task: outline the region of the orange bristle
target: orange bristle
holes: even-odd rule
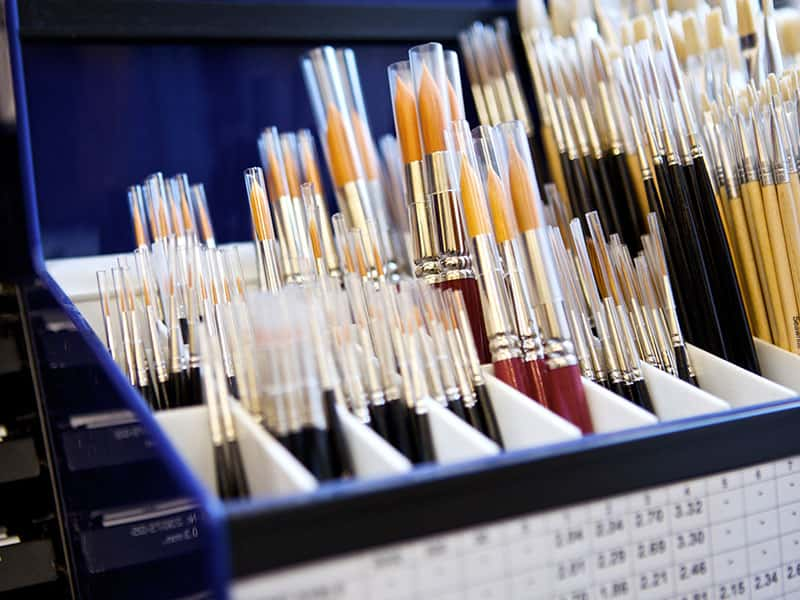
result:
[[[498,174],[489,166],[487,178],[488,196],[495,234],[498,244],[515,238],[518,232],[515,219],[509,207],[503,183]]]
[[[351,115],[355,137],[364,169],[365,175],[369,180],[377,180],[379,177],[379,172],[378,161],[375,149],[370,137],[366,124],[356,111],[352,111]]]
[[[328,121],[326,133],[332,178],[336,187],[341,187],[357,179],[355,167],[348,143],[344,120],[342,114],[332,103],[328,108]]]
[[[419,103],[419,114],[424,145],[426,152],[431,153],[445,150],[445,116],[440,92],[428,68],[424,65],[418,93]]]
[[[461,159],[460,181],[461,193],[468,234],[471,237],[492,232],[482,187],[477,175],[465,156]]]
[[[509,180],[511,196],[517,221],[523,231],[537,229],[540,224],[536,203],[536,197],[531,179],[522,158],[513,143],[509,143]]]
[[[403,160],[405,164],[422,159],[422,152],[420,143],[416,103],[413,93],[401,78],[397,76],[396,81],[395,104],[395,114],[398,139]]]

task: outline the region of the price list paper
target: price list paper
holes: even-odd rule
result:
[[[800,598],[800,456],[548,511],[312,563],[235,583],[231,592],[235,599],[302,600],[386,599],[475,600],[540,599],[579,600],[653,599],[704,600]]]

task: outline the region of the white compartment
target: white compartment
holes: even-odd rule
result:
[[[580,429],[507,384],[491,375],[491,367],[484,366],[484,371],[487,389],[497,420],[505,448],[509,450],[519,449],[560,442],[581,437]]]
[[[658,423],[658,417],[586,378],[582,378],[585,395],[592,419],[593,426],[596,433],[604,433],[618,431]]]
[[[702,390],[644,362],[641,362],[641,367],[652,402],[657,415],[660,420],[670,420],[695,416],[722,411],[730,408],[730,404]]]
[[[755,374],[694,346],[687,344],[688,353],[696,374],[698,383],[702,389],[728,402],[731,406],[738,407],[750,406],[767,402],[795,397],[796,393],[792,390]]]
[[[757,338],[754,338],[755,346],[763,377],[788,388],[794,391],[796,395],[800,390],[800,356]]]
[[[412,468],[411,462],[370,428],[363,424],[344,408],[337,406],[337,410],[348,446],[354,463],[354,470],[359,478],[377,477],[406,472]]]
[[[426,403],[429,413],[429,418],[435,454],[437,462],[444,464],[493,455],[500,452],[499,446],[453,413],[448,409],[444,408],[432,399],[427,399]]]
[[[317,480],[284,447],[252,419],[236,401],[232,405],[244,467],[252,496],[275,496],[312,491],[317,487]],[[154,413],[155,418],[188,466],[211,490],[216,491],[216,481],[212,445],[209,431],[207,408],[203,405]]]

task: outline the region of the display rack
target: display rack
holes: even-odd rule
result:
[[[231,191],[241,189],[241,169],[256,161],[255,133],[268,122],[291,129],[311,124],[297,79],[296,58],[304,48],[323,43],[356,43],[376,131],[390,130],[384,68],[411,44],[435,39],[453,45],[457,32],[475,20],[514,15],[512,3],[451,2],[438,5],[304,4],[302,22],[297,21],[297,4],[265,2],[92,2],[75,5],[59,0],[6,1],[15,90],[21,191],[12,210],[25,218],[3,242],[23,258],[2,271],[0,279],[13,282],[30,342],[67,556],[75,597],[396,598],[472,598],[777,597],[794,591],[797,561],[794,483],[800,446],[799,358],[758,342],[765,379],[692,348],[701,391],[660,372],[644,370],[660,421],[586,382],[591,411],[602,420],[598,434],[581,438],[575,428],[489,378],[501,422],[514,441],[505,453],[446,414],[434,418],[436,442],[447,451],[444,463],[413,468],[361,425],[346,422],[360,477],[321,485],[239,411],[244,463],[256,491],[251,499],[223,503],[210,490],[202,407],[153,415],[114,364],[98,337],[93,270],[130,245],[122,190],[155,169],[181,170],[206,183],[222,241],[246,240],[246,204],[231,199]],[[285,78],[284,94],[268,93],[272,78]],[[725,541],[717,526],[731,522],[733,541]],[[740,576],[727,560],[746,561]],[[682,551],[693,533],[692,551]]]

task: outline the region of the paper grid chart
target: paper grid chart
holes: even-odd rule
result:
[[[705,477],[448,533],[327,560],[238,583],[231,589],[234,599],[296,600],[387,599],[473,600],[542,599],[586,600],[675,598],[683,600],[800,598],[800,456]]]

